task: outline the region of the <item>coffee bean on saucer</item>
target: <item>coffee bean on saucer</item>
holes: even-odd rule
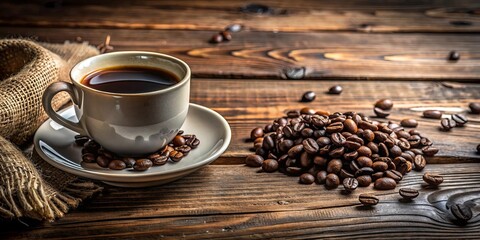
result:
[[[149,169],[153,164],[151,160],[147,159],[137,159],[133,167],[134,170],[139,171],[145,171]]]
[[[90,152],[94,152],[96,153],[101,147],[98,143],[93,140],[91,140],[87,141],[84,145],[84,149],[85,149]]]
[[[176,146],[176,147],[184,145],[186,142],[185,138],[179,135],[178,135],[176,136],[175,136],[172,142],[173,142],[174,146]]]
[[[133,167],[134,163],[135,165],[136,160],[133,158],[129,157],[126,157],[122,158],[122,160],[126,165],[127,168],[129,168]]]
[[[108,158],[102,155],[101,155],[96,158],[96,160],[97,164],[101,167],[106,168],[108,167],[111,160],[111,159]]]
[[[442,115],[442,112],[437,110],[426,110],[423,112],[423,116],[426,118],[435,119],[441,119]]]
[[[75,135],[74,137],[76,145],[79,146],[84,146],[84,144],[90,140],[89,137],[80,135]]]
[[[404,119],[400,121],[401,126],[406,127],[411,127],[413,128],[418,126],[418,122],[414,119],[407,118],[409,119]]]
[[[188,145],[193,149],[194,149],[198,147],[200,143],[200,141],[198,138],[196,139],[190,144]]]
[[[379,108],[379,109],[387,111],[392,109],[393,105],[393,101],[389,99],[379,99],[375,104],[375,108]]]
[[[155,153],[148,156],[148,159],[152,161],[153,165],[158,166],[166,164],[169,158],[169,155],[162,155],[158,153]]]
[[[480,114],[480,102],[473,102],[469,103],[470,112],[473,114]]]
[[[443,177],[437,174],[428,173],[428,172],[423,175],[423,180],[427,183],[432,186],[437,186],[443,183]]]
[[[376,196],[372,194],[360,194],[359,196],[359,200],[362,204],[366,206],[370,206],[377,205],[379,202],[379,198]]]
[[[82,155],[82,161],[86,163],[91,163],[96,162],[96,155],[92,153],[86,153]]]
[[[407,188],[400,188],[399,190],[399,194],[405,199],[406,199],[410,200],[415,198],[419,195],[419,191],[415,189]]]
[[[452,117],[452,121],[453,119],[456,123],[456,126],[459,127],[461,127],[465,125],[468,121],[467,117],[461,114],[454,114],[450,117]]]
[[[343,90],[342,86],[338,85],[334,85],[336,86],[332,86],[328,91],[329,94],[341,94]]]
[[[305,92],[302,96],[302,97],[301,101],[304,102],[311,102],[315,100],[316,96],[316,94],[312,91],[309,91]]]
[[[116,159],[114,160],[113,160],[109,163],[108,168],[112,169],[113,170],[121,170],[126,168],[126,163],[121,160]]]
[[[175,150],[169,153],[171,154],[169,154],[170,158],[175,162],[178,162],[179,161],[184,157],[184,153],[183,153],[180,151]]]
[[[380,108],[375,107],[374,110],[375,115],[380,118],[385,118],[389,116],[390,114],[390,112],[386,110],[384,110]]]

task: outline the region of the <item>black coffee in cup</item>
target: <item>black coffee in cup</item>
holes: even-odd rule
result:
[[[143,93],[155,91],[167,88],[179,82],[180,80],[175,74],[159,68],[151,68],[139,66],[120,66],[102,69],[101,69],[86,75],[80,82],[84,85],[97,90],[114,93]]]

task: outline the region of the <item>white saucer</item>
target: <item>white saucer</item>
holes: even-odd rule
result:
[[[200,145],[179,162],[175,163],[170,161],[166,164],[162,166],[155,166],[144,172],[138,172],[130,169],[120,170],[113,170],[102,168],[95,163],[82,163],[81,156],[81,148],[74,143],[74,137],[77,133],[63,127],[50,119],[43,123],[37,131],[34,137],[34,143],[37,153],[45,160],[52,165],[62,170],[78,176],[99,180],[111,185],[123,187],[141,187],[159,185],[173,181],[191,173],[210,163],[220,156],[227,148],[231,139],[231,131],[227,122],[221,115],[210,109],[196,104],[190,104],[188,114],[185,122],[181,128],[187,134],[195,134],[200,141]],[[74,111],[73,106],[58,113],[62,116],[73,121],[77,121]]]

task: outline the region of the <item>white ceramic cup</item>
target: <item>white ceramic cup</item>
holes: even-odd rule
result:
[[[103,54],[95,56],[82,61],[73,67],[70,74],[72,84],[64,82],[56,82],[49,86],[44,93],[42,101],[46,113],[56,122],[80,134],[89,136],[109,151],[124,156],[140,156],[154,152],[165,146],[176,134],[184,122],[189,108],[190,81],[191,73],[189,66],[183,61],[171,56],[159,53],[135,51],[126,51]],[[154,68],[158,68],[172,73],[178,77],[179,82],[167,88],[155,91],[142,93],[115,93],[96,90],[85,85],[80,82],[85,76],[97,70],[121,66],[136,66]],[[51,107],[52,98],[60,91],[65,91],[70,94],[73,102],[78,122],[73,122],[58,115]]]

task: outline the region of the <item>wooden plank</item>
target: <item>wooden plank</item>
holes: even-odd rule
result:
[[[0,3],[0,24],[6,26],[67,27],[157,29],[219,30],[232,23],[238,23],[244,25],[245,29],[257,31],[287,31],[291,32],[306,31],[350,31],[373,32],[480,32],[480,3],[474,0],[454,1],[385,1],[378,3],[371,1],[343,1],[339,3],[325,0],[321,1],[303,0],[295,1],[295,4],[279,0],[271,1],[255,1],[255,4],[260,4],[266,7],[263,14],[250,13],[244,9],[251,2],[237,1],[177,1],[173,2],[163,1],[117,1],[113,4],[108,2],[96,1],[33,1],[21,2],[11,0]],[[255,13],[257,8],[252,9]]]
[[[73,40],[79,36],[95,45],[101,43],[107,34],[112,36],[111,44],[118,50],[144,50],[168,53],[184,60],[191,66],[194,76],[204,77],[251,78],[270,78],[341,79],[378,79],[433,80],[480,81],[480,34],[380,34],[358,33],[284,33],[262,32],[243,32],[235,33],[232,41],[216,45],[208,43],[213,31],[126,30],[104,29],[8,28],[0,28],[0,37],[24,36],[22,37],[34,36],[41,41],[58,42]],[[448,53],[453,50],[459,51],[461,58],[458,62],[447,61]],[[305,69],[305,74],[293,75],[288,76],[287,72],[294,68]]]
[[[63,239],[80,238],[84,239],[129,238],[239,239],[250,238],[321,238],[330,237],[338,239],[349,238],[433,238],[442,239],[477,238],[480,230],[480,166],[476,164],[450,164],[446,165],[428,165],[425,171],[441,173],[446,181],[437,189],[430,188],[424,185],[421,177],[422,173],[414,172],[408,173],[395,190],[383,191],[375,191],[371,187],[358,189],[350,194],[342,194],[342,187],[329,191],[318,185],[299,185],[297,177],[288,177],[279,173],[258,173],[253,169],[241,165],[225,166],[209,166],[191,175],[166,186],[136,189],[126,189],[110,187],[100,196],[78,210],[53,223],[36,224],[28,228],[20,228],[11,223],[3,224],[0,233],[1,239],[31,239],[36,238]],[[453,218],[448,209],[452,204],[466,202],[472,207],[473,217],[466,226],[457,226],[453,224]],[[373,208],[361,207],[357,199],[359,194],[368,192],[378,195],[381,202]],[[414,188],[420,190],[420,196],[411,202],[402,202],[397,192],[400,187]]]

